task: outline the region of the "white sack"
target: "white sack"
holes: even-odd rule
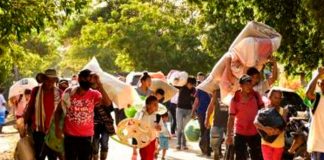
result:
[[[120,108],[124,108],[134,103],[135,99],[139,99],[137,94],[134,88],[130,85],[117,79],[117,78],[112,75],[108,73],[103,71],[99,65],[99,64],[96,58],[95,57],[82,69],[88,69],[92,71],[97,73],[100,78],[100,80],[103,84],[103,86],[109,97],[113,102],[115,105],[113,106]]]
[[[228,105],[231,98],[234,93],[239,87],[238,80],[246,71],[250,67],[255,67],[260,70],[267,60],[272,54],[275,51],[279,48],[281,40],[281,35],[272,28],[264,24],[253,21],[248,23],[231,45],[229,49],[215,65],[208,78],[196,87],[211,94],[219,86],[221,90],[221,97],[223,102]],[[230,57],[231,60],[230,65],[226,66],[226,60]],[[230,82],[229,77],[233,77],[233,79],[236,79],[235,82]],[[225,67],[230,67],[230,75],[226,72],[227,68]]]
[[[9,92],[8,99],[10,99],[12,97],[22,94],[24,94],[25,89],[32,89],[38,85],[37,81],[33,78],[24,78],[16,82],[10,87]]]
[[[160,88],[164,90],[165,94],[164,95],[164,102],[166,102],[170,100],[178,91],[178,89],[170,85],[164,81],[160,79],[152,79],[151,90],[154,92],[158,89]]]
[[[167,81],[168,83],[173,85],[174,86],[180,87],[184,86],[187,82],[188,77],[189,77],[188,73],[184,71],[172,70],[171,70],[167,76]]]

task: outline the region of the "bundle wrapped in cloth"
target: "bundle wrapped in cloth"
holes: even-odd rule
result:
[[[165,92],[164,97],[164,102],[166,102],[170,100],[178,91],[178,89],[170,85],[164,81],[160,79],[152,79],[152,83],[150,88],[151,88],[154,93],[157,89],[161,89]]]
[[[260,110],[257,116],[257,118],[258,122],[262,124],[264,126],[274,128],[281,130],[284,130],[286,124],[284,120],[278,111],[273,107],[271,108],[267,108]],[[277,135],[271,135],[273,136],[268,135],[263,131],[262,130],[258,130],[262,138],[266,141],[270,143],[271,143],[279,136]]]
[[[281,40],[281,35],[272,28],[264,24],[252,21],[245,26],[245,27],[231,45],[229,49],[215,65],[207,79],[200,84],[197,88],[205,91],[211,94],[216,90],[218,85],[221,90],[221,97],[223,102],[228,105],[231,98],[235,91],[239,88],[238,79],[245,73],[247,69],[251,67],[255,67],[261,71],[262,67],[277,49],[279,48]]]
[[[168,73],[167,77],[167,81],[168,83],[173,85],[174,86],[181,87],[185,85],[186,85],[188,77],[189,77],[188,73],[184,71],[172,70]]]
[[[115,107],[121,108],[125,108],[130,105],[134,103],[135,101],[139,101],[140,99],[134,88],[130,85],[117,79],[117,78],[112,75],[108,73],[103,71],[99,65],[99,64],[96,58],[95,57],[82,69],[88,69],[94,72],[99,76],[105,90],[110,98],[114,104]]]

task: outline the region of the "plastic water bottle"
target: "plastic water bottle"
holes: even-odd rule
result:
[[[2,106],[0,106],[0,125],[3,125],[5,122],[5,114],[6,108]]]

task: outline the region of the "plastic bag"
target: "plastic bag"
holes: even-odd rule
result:
[[[44,141],[47,146],[51,149],[59,153],[64,153],[64,139],[59,139],[56,137],[55,130],[55,122],[53,118],[50,125],[50,128],[47,135],[45,136]],[[62,120],[61,118],[59,126],[62,130],[64,123],[64,117],[66,116],[62,116]]]
[[[284,120],[278,111],[273,107],[271,108],[269,108],[263,109],[259,111],[257,119],[259,123],[260,123],[264,126],[265,126],[278,129],[283,131],[286,125],[286,124]],[[278,135],[268,136],[264,131],[260,130],[258,130],[262,138],[266,141],[270,143],[271,143],[276,139]]]
[[[189,141],[195,142],[199,140],[200,134],[200,128],[198,120],[193,120],[193,119],[189,121],[185,127],[184,132],[186,139]]]

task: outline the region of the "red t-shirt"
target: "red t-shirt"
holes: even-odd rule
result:
[[[252,92],[248,95],[248,99],[245,101],[243,101],[241,91],[237,91],[232,99],[229,112],[230,114],[235,116],[234,128],[234,132],[238,134],[248,136],[257,134],[257,132],[256,128],[254,124],[254,120],[257,114],[259,107],[257,106],[262,106],[263,102],[261,97],[259,93],[254,91]]]
[[[64,129],[64,133],[70,136],[86,137],[93,136],[94,132],[94,108],[96,104],[98,104],[102,96],[100,92],[95,90],[89,89],[84,95],[74,94],[70,97],[71,105],[67,108],[67,112],[65,118]]]
[[[54,102],[54,89],[53,92],[47,92],[43,91],[43,99],[45,114],[45,130],[43,131],[47,132],[48,128],[49,130],[51,119],[52,117],[55,109]],[[34,87],[31,94],[31,98],[29,104],[33,106],[32,121],[33,122],[32,125],[33,128],[36,129],[35,118],[35,111],[36,95],[39,89],[39,87]],[[59,89],[60,93],[60,97],[61,96],[61,92]]]

